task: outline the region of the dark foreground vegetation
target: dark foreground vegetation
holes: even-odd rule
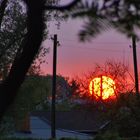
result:
[[[103,112],[104,116],[108,115],[107,116],[108,119],[109,117],[110,123],[103,131],[99,133],[95,139],[96,140],[139,140],[140,138],[140,109],[139,111],[140,106],[140,102],[139,97],[135,97],[137,96],[133,93],[123,93],[118,96],[116,101],[108,104],[108,103],[106,104],[107,110],[106,112]]]

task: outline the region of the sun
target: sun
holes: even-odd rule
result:
[[[115,98],[115,90],[116,88],[114,80],[107,76],[99,76],[101,77],[97,77],[90,81],[89,87],[89,91],[91,95],[94,95],[96,99],[101,99],[105,100],[111,98]]]

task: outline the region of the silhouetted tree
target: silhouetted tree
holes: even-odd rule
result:
[[[26,36],[23,41],[22,45],[24,46],[20,52],[19,52],[14,61],[8,76],[4,82],[0,85],[0,89],[1,95],[0,93],[1,98],[0,105],[0,111],[1,117],[9,105],[14,99],[16,95],[16,93],[18,89],[22,83],[27,72],[34,58],[37,53],[43,38],[43,34],[44,30],[45,27],[43,22],[44,20],[44,19],[43,15],[44,11],[42,7],[44,6],[44,1],[37,1],[29,0],[25,1],[25,2],[27,6],[27,19],[28,17],[27,24],[27,32]]]
[[[17,0],[9,0],[7,4],[7,8],[5,10],[3,19],[1,24],[0,33],[0,77],[2,80],[5,79],[8,74],[11,65],[13,61],[18,50],[22,49],[21,43],[23,39],[27,32],[26,27],[26,12],[25,8],[23,4]],[[40,64],[45,63],[46,58],[45,60],[44,58],[47,53],[50,50],[42,45],[39,50],[28,72],[28,74],[34,75],[41,74]],[[47,14],[45,17],[45,18],[50,20],[51,15],[47,13]],[[44,39],[45,39],[48,33],[48,31],[45,31]],[[47,24],[49,23],[48,21]]]
[[[70,14],[71,14],[73,18],[80,18],[78,17],[84,18],[85,23],[82,30],[80,31],[79,36],[80,34],[80,39],[84,41],[89,40],[102,32],[102,31],[106,31],[112,28],[114,28],[118,31],[124,34],[129,37],[131,37],[134,35],[138,37],[136,30],[140,28],[140,4],[138,0],[132,1],[134,0],[101,0],[103,1],[95,0],[90,0],[92,1],[84,0],[86,1],[82,1],[78,6],[77,10],[71,12]]]
[[[74,83],[74,85],[78,85],[77,87],[75,86],[73,87],[76,88],[75,91],[78,91],[77,96],[81,97],[83,96],[86,100],[85,96],[86,97],[92,100],[92,102],[95,97],[95,96],[90,94],[89,89],[89,85],[90,81],[91,81],[95,78],[102,76],[107,76],[114,80],[115,84],[115,91],[117,98],[120,94],[125,93],[132,92],[134,88],[134,82],[132,77],[129,71],[128,66],[124,64],[119,61],[111,60],[107,60],[104,65],[96,64],[94,70],[91,71],[87,73],[85,73],[83,77],[76,77]],[[110,86],[112,86],[111,84]],[[76,81],[76,84],[75,83]]]
[[[0,78],[3,79],[7,76],[9,70],[17,51],[20,47],[21,42],[24,37],[26,33],[26,15],[24,11],[23,13],[23,9],[21,5],[15,0],[16,1],[11,0],[10,3],[8,0],[7,4],[7,8],[5,10],[3,18],[1,23],[0,32]]]
[[[69,82],[71,95],[74,97],[78,97],[77,96],[79,97],[80,91],[81,93],[80,88],[80,83],[75,79],[77,78],[74,78]]]
[[[45,21],[44,17],[45,9],[50,9],[48,8],[53,6],[45,6],[46,3],[45,0],[38,1],[30,0],[24,0],[25,4],[26,4],[27,14],[27,32],[23,40],[21,45],[22,47],[18,51],[15,58],[10,70],[10,71],[7,77],[0,85],[0,93],[1,91],[0,98],[0,117],[2,117],[4,112],[5,112],[8,107],[13,101],[14,100],[18,90],[20,86],[24,80],[26,74],[36,55],[37,54],[42,42],[44,33],[45,26],[44,21]],[[78,2],[76,0],[68,5],[63,7],[59,7],[59,9],[66,10],[64,9],[69,9]],[[1,7],[5,9],[6,5],[5,3],[4,7],[2,4]],[[3,14],[2,12],[1,16],[3,19]]]

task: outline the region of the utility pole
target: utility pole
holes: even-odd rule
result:
[[[101,74],[100,81],[100,93],[101,101],[103,96],[102,94],[103,92],[103,84],[102,86],[103,82],[103,79]]]
[[[139,99],[139,88],[138,75],[137,61],[137,57],[136,46],[136,37],[134,36],[132,36],[132,42],[133,52],[133,56],[134,68],[135,82],[135,87],[136,95]]]
[[[55,34],[53,39],[54,43],[53,48],[53,70],[52,85],[52,99],[51,114],[51,136],[54,140],[56,136],[56,132],[55,119],[55,102],[56,88],[56,72],[57,58],[57,43],[58,43],[57,39],[57,35]]]
[[[92,79],[92,99],[94,99],[94,94],[95,96],[94,89],[94,81]]]

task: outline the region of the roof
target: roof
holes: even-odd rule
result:
[[[107,122],[101,119],[101,113],[97,111],[92,111],[94,112],[82,110],[78,111],[72,110],[74,111],[56,111],[56,128],[59,129],[65,129],[75,131],[89,131],[98,132],[98,131],[102,125],[103,125]],[[39,112],[41,111],[32,113],[34,115],[39,117],[45,121],[46,121],[51,124],[51,112]]]

